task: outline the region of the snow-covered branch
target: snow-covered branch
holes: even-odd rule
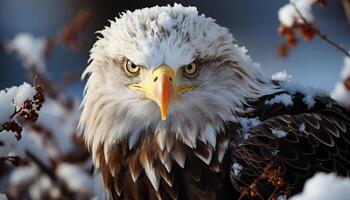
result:
[[[31,122],[35,122],[38,118],[38,111],[40,110],[45,99],[42,86],[38,85],[34,88],[29,83],[24,83],[18,87],[14,86],[0,91],[0,131],[10,131],[14,132],[17,140],[21,139],[22,125],[27,121]]]
[[[83,43],[80,36],[82,31],[87,27],[87,23],[91,17],[91,11],[84,9],[78,13],[76,17],[54,35],[37,37],[29,33],[19,33],[10,40],[0,40],[0,48],[18,59],[26,70],[30,80],[36,79],[34,88],[27,83],[0,91],[0,162],[1,169],[0,174],[1,190],[11,199],[90,199],[93,195],[93,178],[91,170],[92,164],[88,152],[85,148],[81,139],[76,133],[76,129],[80,113],[78,100],[67,95],[57,82],[52,80],[50,73],[50,68],[47,64],[47,59],[54,51],[57,46],[64,46],[70,49],[79,50]],[[69,76],[70,81],[79,80],[80,73],[73,72],[74,77]],[[12,133],[14,131],[18,139],[22,136],[19,141]],[[16,168],[9,164],[16,164]]]

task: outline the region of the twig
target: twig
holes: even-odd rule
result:
[[[14,109],[16,110],[14,112],[10,117],[11,120],[12,118],[23,110],[22,106],[19,110]]]
[[[326,41],[326,42],[334,47],[339,51],[346,55],[346,56],[350,58],[350,53],[344,48],[335,42],[329,39],[326,34],[321,33],[320,30],[316,29],[307,21],[298,8],[295,3],[296,2],[291,2],[291,3],[295,9],[301,19],[305,25],[306,25],[316,33],[321,39]]]

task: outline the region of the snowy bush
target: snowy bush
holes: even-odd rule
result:
[[[1,192],[0,199],[47,199],[89,199],[93,197],[94,186],[93,181],[92,163],[80,137],[76,133],[76,128],[80,114],[79,109],[79,100],[68,96],[56,88],[57,84],[51,80],[50,71],[47,66],[47,59],[55,47],[59,45],[75,49],[79,48],[80,42],[77,34],[84,29],[90,16],[89,10],[81,10],[73,20],[53,37],[38,37],[28,33],[19,33],[11,39],[3,40],[3,48],[8,54],[17,57],[33,81],[33,86],[27,83],[0,90],[0,172]],[[79,80],[77,75],[75,80]]]

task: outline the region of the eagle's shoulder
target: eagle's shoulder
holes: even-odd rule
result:
[[[275,195],[276,196],[294,193],[301,189],[306,179],[318,171],[332,171],[336,172],[340,175],[349,176],[350,172],[350,120],[349,113],[328,96],[312,93],[292,92],[283,90],[277,93],[266,95],[250,102],[246,112],[239,117],[237,117],[237,121],[241,126],[238,130],[240,138],[231,142],[231,180],[236,189],[248,198],[255,195],[261,195],[265,198]]]

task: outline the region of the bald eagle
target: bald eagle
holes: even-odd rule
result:
[[[272,199],[280,195],[289,196],[299,191],[307,178],[319,171],[333,171],[344,176],[349,176],[350,166],[350,115],[326,94],[317,90],[301,87],[286,81],[271,80],[262,73],[258,65],[253,62],[243,47],[239,47],[228,29],[217,24],[214,19],[198,14],[196,7],[173,6],[155,7],[125,12],[102,31],[90,54],[90,62],[83,75],[89,77],[86,84],[79,127],[87,146],[91,152],[95,167],[102,176],[104,187],[110,199]]]

